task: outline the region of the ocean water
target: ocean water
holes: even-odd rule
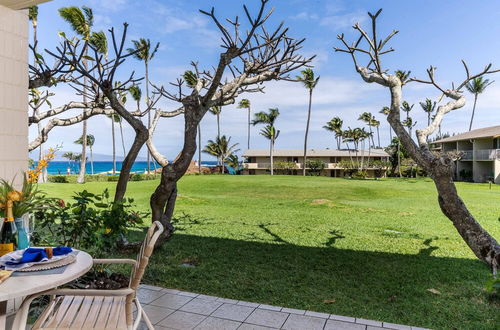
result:
[[[54,175],[63,174],[67,174],[69,170],[71,174],[79,174],[79,163],[75,162],[59,161],[51,161],[47,169],[49,174]],[[112,171],[113,165],[112,161],[94,161],[94,174],[97,174],[105,172]],[[144,173],[147,169],[147,161],[136,161],[132,167],[131,171],[137,173]],[[208,167],[212,167],[216,165],[217,161],[202,161],[202,166]],[[86,169],[86,174],[91,174],[92,170],[90,162],[87,162]],[[116,163],[116,170],[121,171],[122,161]],[[150,169],[154,170],[154,165],[151,161]],[[155,168],[161,168],[157,163]]]

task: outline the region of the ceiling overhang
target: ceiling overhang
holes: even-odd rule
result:
[[[16,10],[24,9],[36,5],[46,2],[47,2],[52,0],[0,0],[0,5]]]

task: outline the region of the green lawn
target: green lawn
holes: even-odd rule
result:
[[[419,326],[446,329],[492,329],[500,324],[499,302],[488,299],[482,288],[489,275],[488,268],[475,258],[449,221],[440,212],[433,183],[428,180],[404,180],[358,181],[317,177],[263,176],[186,176],[180,183],[176,214],[179,219],[178,229],[171,241],[155,253],[145,278],[148,283],[230,298]],[[458,188],[462,197],[484,227],[498,239],[500,235],[499,217],[500,213],[500,186],[459,183]],[[77,188],[98,192],[105,187],[113,188],[115,183],[90,183],[83,186],[68,184],[44,184],[41,188],[54,196],[68,198]],[[141,208],[147,209],[149,197],[157,182],[145,181],[129,183],[129,196],[134,197]],[[188,261],[198,264],[195,268],[180,266]],[[430,293],[428,289],[438,290],[440,294]]]

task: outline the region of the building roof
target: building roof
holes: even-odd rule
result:
[[[355,151],[351,150],[351,151],[344,149],[340,150],[334,149],[311,149],[307,150],[307,157],[343,157],[355,156]],[[303,157],[303,149],[274,149],[274,157]],[[269,149],[249,149],[244,152],[243,157],[265,157],[269,156]],[[380,149],[371,149],[370,156],[381,157],[390,157],[384,150]],[[364,149],[364,155],[367,156],[369,151]],[[362,155],[362,151],[358,151],[358,155]]]
[[[36,5],[40,4],[41,3],[51,1],[49,0],[0,0],[0,5],[16,10],[23,9]]]
[[[468,132],[459,134],[435,141],[434,143],[439,143],[452,142],[472,139],[485,138],[491,138],[500,136],[500,125],[498,126],[494,126],[488,127],[472,130]]]

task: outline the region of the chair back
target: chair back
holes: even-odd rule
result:
[[[137,262],[133,271],[130,283],[130,288],[137,290],[140,284],[142,278],[144,274],[146,268],[149,262],[149,259],[153,252],[156,243],[161,234],[163,233],[164,229],[163,225],[159,221],[155,221],[149,228],[147,232],[146,236],[141,246],[141,248],[137,257]]]

